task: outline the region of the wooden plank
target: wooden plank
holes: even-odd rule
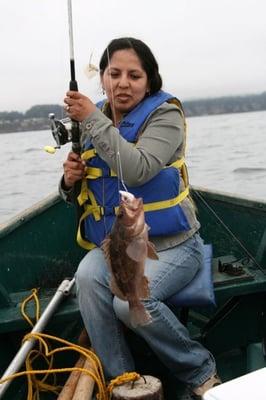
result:
[[[76,387],[80,377],[81,373],[80,371],[72,371],[67,380],[64,386],[57,399],[58,400],[72,400]],[[83,368],[84,366],[85,359],[82,355],[80,357],[76,363],[74,368]]]

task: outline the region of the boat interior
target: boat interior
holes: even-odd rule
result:
[[[265,336],[266,328],[266,227],[266,203],[258,202],[194,188],[193,195],[201,224],[201,234],[206,244],[211,244],[213,249],[212,270],[215,299],[215,305],[200,307],[192,306],[173,307],[173,310],[187,327],[194,338],[202,342],[215,356],[219,374],[224,382],[266,366]],[[67,277],[73,277],[78,264],[85,252],[75,244],[75,210],[69,205],[62,202],[57,195],[53,195],[2,226],[0,232],[1,242],[0,297],[0,353],[0,372],[5,370],[19,348],[23,337],[31,329],[21,314],[21,303],[31,292],[33,288],[37,288],[42,311],[44,310],[62,280]],[[159,361],[145,342],[130,331],[125,331],[136,361],[136,370],[143,374],[158,376],[163,380],[166,399],[175,399],[182,387],[177,384],[176,379],[164,365]],[[83,326],[74,289],[64,300],[47,325],[46,331],[75,342]],[[20,378],[16,384],[12,384],[7,392],[6,399],[11,399],[13,395],[23,391]],[[27,313],[34,320],[36,313],[35,303],[27,305]],[[74,357],[68,357],[69,362],[75,363]],[[58,360],[60,366],[66,360]]]

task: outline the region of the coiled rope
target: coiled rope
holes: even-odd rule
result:
[[[128,382],[132,381],[132,383],[133,383],[138,380],[141,376],[141,375],[135,372],[127,372],[113,379],[109,384],[107,388],[107,392],[109,393],[109,397],[110,396],[112,392],[114,387],[125,383]]]
[[[97,400],[109,400],[114,387],[130,381],[134,382],[140,378],[139,374],[135,372],[127,372],[117,377],[110,382],[107,387],[106,384],[101,363],[98,357],[93,351],[60,338],[48,334],[40,333],[30,333],[24,336],[22,343],[31,339],[37,341],[39,345],[39,349],[34,349],[30,351],[25,361],[26,370],[11,375],[1,380],[0,383],[1,384],[19,377],[27,376],[28,389],[27,400],[40,400],[40,392],[52,392],[58,395],[63,387],[56,385],[56,373],[70,373],[74,371],[78,371],[91,377],[98,387]],[[81,356],[88,360],[91,366],[90,370],[78,367],[53,368],[54,354],[65,352],[72,351],[76,352]],[[26,307],[30,300],[34,300],[36,308],[36,321],[40,316],[40,305],[37,293],[38,289],[34,288],[29,296],[21,303],[21,312],[26,321],[33,327],[34,325],[32,321],[28,316],[26,312]],[[38,357],[42,357],[45,361],[47,365],[47,369],[39,369],[37,370],[33,368],[33,363]],[[51,350],[48,341],[62,344],[63,346]],[[46,380],[51,375],[53,375],[53,384],[47,383]],[[39,375],[44,375],[41,380],[36,377]]]

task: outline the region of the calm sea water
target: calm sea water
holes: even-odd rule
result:
[[[188,118],[187,157],[187,162],[191,184],[194,185],[266,201],[266,147],[265,143],[266,127],[266,111],[258,112],[196,117]],[[57,191],[58,182],[62,172],[62,164],[70,148],[69,144],[65,145],[53,155],[44,152],[43,147],[47,145],[55,145],[50,131],[35,131],[4,134],[0,134],[0,146],[2,153],[1,168],[0,223],[4,222],[48,195]]]

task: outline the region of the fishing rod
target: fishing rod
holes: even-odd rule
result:
[[[79,154],[81,150],[80,143],[80,129],[79,122],[73,119],[68,118],[68,117],[60,120],[56,119],[54,114],[50,112],[49,116],[51,127],[52,134],[56,142],[56,147],[49,146],[45,146],[45,151],[52,154],[59,148],[66,143],[72,141],[72,149],[75,153]],[[74,46],[73,32],[72,13],[72,0],[68,0],[68,16],[69,38],[70,62],[70,75],[69,90],[74,91],[78,91],[78,86],[75,75],[75,69]]]
[[[71,79],[69,85],[69,89],[72,91],[78,91],[78,85],[75,76],[75,70],[74,47],[73,33],[72,12],[72,0],[68,0],[68,9],[69,35],[70,57],[70,71]],[[74,152],[79,154],[81,149],[80,146],[80,135],[79,122],[75,120],[72,119],[72,127],[71,131],[72,135],[72,149]]]

